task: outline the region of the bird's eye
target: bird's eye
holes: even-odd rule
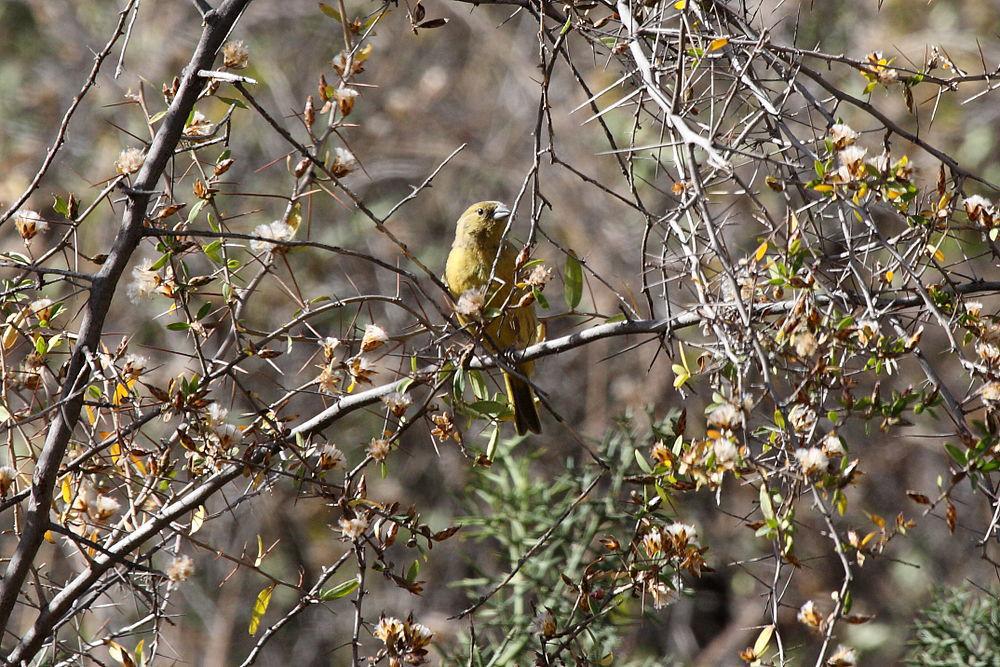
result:
[[[477,215],[482,216],[484,215],[485,211],[483,208],[479,208],[478,210],[477,208]]]

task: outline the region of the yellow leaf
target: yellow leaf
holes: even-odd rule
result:
[[[119,382],[116,387],[115,393],[112,400],[112,405],[119,405],[124,398],[128,397],[129,393],[128,388],[123,384]]]
[[[126,649],[119,644],[113,641],[109,641],[108,646],[109,653],[114,660],[125,667],[135,667],[135,663]]]
[[[934,257],[937,262],[941,263],[945,261],[945,256],[943,252],[939,249],[937,249],[934,253]]]
[[[148,474],[145,466],[141,459],[135,454],[130,454],[129,457],[136,469],[144,476]]]
[[[677,10],[683,10],[685,9],[687,4],[687,0],[678,0],[673,4],[673,8]]]
[[[824,192],[822,193],[830,192],[834,192],[834,186],[827,184],[817,184],[813,189],[818,192]]]
[[[113,443],[109,449],[109,451],[113,464],[117,465],[118,462],[121,457],[121,448],[120,443],[116,441],[117,442]]]
[[[768,625],[762,629],[755,642],[753,648],[754,655],[759,657],[767,648],[773,635],[775,627],[774,625]]]
[[[189,533],[191,535],[195,534],[203,525],[206,515],[206,511],[204,505],[200,505],[195,511],[192,517],[191,525]]]
[[[12,348],[16,342],[18,334],[17,328],[11,324],[7,324],[2,338],[2,345],[4,350],[8,350]]]
[[[54,536],[51,530],[47,530],[43,535],[43,539],[48,542],[52,544],[56,543]]]
[[[89,423],[93,426],[96,422],[97,418],[95,413],[89,404],[85,406],[85,410],[87,414]]]
[[[759,245],[755,251],[754,256],[756,261],[760,261],[765,255],[767,251],[769,246],[768,241],[765,240]]]
[[[61,485],[61,493],[63,501],[68,505],[72,499],[72,491],[69,479],[69,474],[63,478]]]
[[[257,597],[253,607],[250,621],[248,631],[251,636],[255,635],[259,629],[261,621],[268,607],[274,587],[274,583],[260,591]]]
[[[716,51],[725,47],[729,43],[729,39],[724,37],[713,40],[710,44],[708,48],[708,52]]]
[[[675,374],[675,378],[673,384],[674,388],[679,388],[684,385],[691,376],[689,371],[683,366],[679,364],[673,364],[672,369]]]
[[[891,283],[894,277],[894,271],[890,270],[887,270],[884,275],[885,275],[885,281],[889,283]]]

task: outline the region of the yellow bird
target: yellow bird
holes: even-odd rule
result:
[[[458,302],[458,318],[464,324],[480,321],[483,325],[475,331],[481,335],[483,345],[492,352],[525,347],[539,341],[539,328],[533,302],[518,306],[525,292],[515,288],[515,266],[517,254],[513,245],[502,239],[510,211],[501,201],[483,201],[471,205],[458,220],[455,239],[447,260],[445,276],[450,291]],[[506,390],[513,412],[516,431],[520,436],[528,432],[540,433],[540,422],[531,386],[522,379],[503,371]],[[517,372],[526,377],[532,373],[533,362],[525,362],[518,365]],[[494,316],[485,321],[487,310]]]

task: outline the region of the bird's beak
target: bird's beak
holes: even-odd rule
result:
[[[493,214],[493,218],[497,220],[502,220],[508,217],[511,213],[510,209],[500,202],[496,207]]]

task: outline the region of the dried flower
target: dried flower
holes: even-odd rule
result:
[[[810,357],[816,352],[818,345],[816,337],[810,331],[803,331],[795,334],[792,339],[792,343],[794,347],[797,356],[804,358]]]
[[[658,527],[653,526],[650,530],[646,532],[642,539],[643,547],[649,557],[654,557],[658,554],[664,551],[664,536]]]
[[[992,202],[988,199],[979,195],[974,195],[965,198],[963,204],[970,221],[978,223],[983,227],[987,228],[992,226],[996,218],[996,211]]]
[[[813,629],[818,630],[823,626],[823,617],[816,611],[814,602],[810,600],[801,606],[797,616],[799,622]]]
[[[859,179],[863,177],[865,173],[865,164],[864,159],[867,153],[867,149],[854,145],[845,148],[838,152],[838,158],[840,165],[837,174],[843,182],[851,182]]]
[[[817,418],[816,412],[809,405],[801,404],[796,404],[791,409],[788,415],[789,421],[794,430],[798,433],[803,434],[810,432],[816,424]]]
[[[679,595],[678,591],[668,586],[664,583],[660,581],[648,581],[645,589],[652,595],[654,609],[659,610],[674,603],[679,599]]]
[[[678,552],[684,550],[688,545],[695,546],[699,546],[697,530],[693,525],[676,522],[666,526],[665,531],[672,539]]]
[[[842,456],[846,454],[846,450],[843,444],[843,441],[835,431],[830,431],[823,439],[821,443],[822,451],[829,457],[838,456]]]
[[[849,146],[853,145],[860,135],[847,125],[839,123],[833,125],[829,130],[829,138],[832,143],[835,150],[841,150]]]
[[[145,159],[145,154],[143,150],[135,147],[129,147],[121,151],[115,163],[115,167],[118,174],[125,175],[130,175],[138,172],[141,168]]]
[[[5,498],[9,490],[13,484],[16,478],[16,470],[10,466],[4,466],[0,467],[0,497]]]
[[[336,445],[327,443],[321,446],[317,449],[318,459],[318,468],[323,471],[339,468],[344,465],[345,457],[343,453]]]
[[[194,111],[189,121],[185,126],[183,132],[183,136],[193,138],[209,136],[212,132],[212,124],[202,112],[198,111]]]
[[[222,47],[223,63],[226,68],[235,69],[244,69],[248,66],[249,58],[249,51],[243,41],[229,41]]]
[[[996,365],[1000,364],[1000,346],[990,343],[981,342],[976,345],[976,351],[978,355],[982,360],[991,365]]]
[[[36,212],[28,209],[21,209],[14,214],[14,224],[19,234],[24,241],[29,241],[38,234],[47,231],[49,227],[48,223]]]
[[[435,426],[430,433],[441,441],[447,440],[449,438],[453,438],[456,442],[460,442],[460,437],[455,427],[454,423],[450,414],[446,412],[440,414],[432,415],[431,419]]]
[[[340,344],[340,340],[334,337],[327,337],[319,341],[319,344],[323,351],[325,357],[328,362],[334,359],[336,349]]]
[[[218,402],[214,402],[207,408],[207,416],[209,425],[214,426],[223,423],[228,415],[228,410],[220,405]]]
[[[857,655],[854,649],[840,644],[827,660],[826,664],[830,667],[854,667],[857,662]]]
[[[361,343],[361,352],[368,352],[378,348],[388,341],[388,334],[379,326],[375,324],[367,324]]]
[[[822,449],[815,447],[808,447],[810,448],[799,449],[794,452],[796,460],[806,476],[811,476],[825,472],[829,464],[829,459],[826,453]]]
[[[658,440],[652,447],[650,455],[653,460],[660,464],[665,464],[673,460],[673,455],[671,451],[662,440]]]
[[[119,511],[120,507],[120,503],[115,499],[105,495],[98,495],[94,501],[88,503],[87,510],[90,517],[96,521],[102,521],[109,518]]]
[[[321,392],[332,395],[336,394],[340,386],[341,377],[340,373],[331,362],[321,367],[321,371],[315,381],[318,385]]]
[[[408,623],[408,634],[410,638],[410,643],[413,649],[421,649],[429,645],[434,634],[427,626],[419,623]]]
[[[337,102],[339,110],[344,117],[348,116],[352,111],[357,97],[359,93],[356,89],[345,87],[341,87],[333,92],[333,99]]]
[[[542,291],[547,284],[553,277],[553,270],[549,267],[543,264],[538,264],[532,268],[525,281],[528,285]]]
[[[742,424],[743,418],[743,414],[739,407],[727,401],[719,404],[712,408],[707,417],[707,425],[722,429],[731,429]]]
[[[980,393],[983,402],[992,405],[1000,404],[1000,382],[992,381],[983,386]]]
[[[971,301],[967,301],[964,303],[964,307],[967,313],[973,318],[977,318],[980,316],[983,306],[982,302]]]
[[[337,177],[342,177],[353,171],[357,166],[357,161],[354,155],[349,150],[339,147],[335,147],[335,161],[330,171]]]
[[[857,323],[855,334],[860,345],[867,346],[870,342],[878,339],[880,330],[878,321],[872,320],[862,320]]]
[[[486,304],[486,294],[484,288],[473,288],[462,293],[457,302],[455,308],[456,313],[460,316],[472,320],[481,320]]]
[[[145,259],[135,266],[132,271],[132,280],[128,286],[128,296],[133,303],[138,304],[141,300],[149,297],[155,292],[161,281],[158,272],[151,269],[152,263],[150,259]]]
[[[398,417],[402,417],[412,402],[409,396],[402,392],[394,391],[381,398],[383,402],[394,416]]]
[[[731,437],[721,437],[713,441],[713,451],[716,460],[716,464],[727,468],[732,467],[735,463],[739,454],[738,446]]]
[[[366,383],[370,382],[370,378],[377,373],[372,359],[364,355],[357,355],[348,360],[348,369],[355,383]]]
[[[138,378],[146,368],[148,360],[145,356],[129,353],[124,357],[122,371],[125,376],[132,378]]]
[[[339,521],[340,529],[344,536],[352,541],[356,541],[364,535],[368,527],[368,521],[362,517],[358,516],[353,518],[342,517]]]
[[[383,462],[387,457],[391,448],[391,444],[388,439],[378,438],[372,438],[368,448],[369,455],[376,461]]]
[[[51,308],[53,303],[51,299],[45,298],[41,298],[30,303],[28,310],[31,316],[37,319],[40,325],[46,326],[51,317]]]
[[[186,555],[182,555],[173,559],[168,567],[166,572],[169,579],[174,582],[182,582],[187,580],[194,574],[194,564],[192,559]]]
[[[275,220],[270,223],[260,224],[254,230],[254,235],[261,238],[251,240],[250,245],[252,250],[256,253],[261,253],[268,252],[273,253],[284,249],[277,244],[270,241],[286,242],[291,241],[295,234],[295,230],[292,226],[281,220]]]
[[[387,617],[383,616],[379,621],[373,632],[373,636],[381,641],[388,646],[395,644],[398,639],[402,637],[404,629],[403,623],[400,620],[393,617]]]

